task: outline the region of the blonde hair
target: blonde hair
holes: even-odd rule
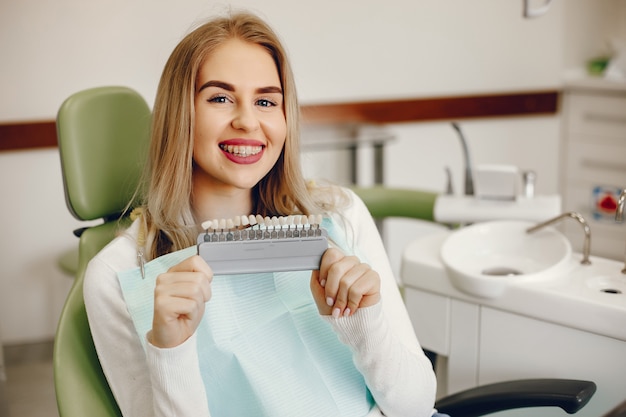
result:
[[[197,223],[203,219],[194,219],[191,205],[193,164],[194,108],[197,75],[204,60],[220,45],[233,38],[263,46],[273,58],[276,65],[284,95],[284,110],[287,128],[285,145],[277,162],[271,170],[252,190],[253,211],[264,216],[319,213],[332,207],[332,203],[321,201],[319,196],[315,197],[303,178],[300,162],[299,135],[299,110],[294,79],[287,55],[278,37],[268,25],[255,15],[244,12],[238,12],[226,17],[220,17],[205,23],[186,36],[176,47],[165,65],[158,88],[154,107],[149,158],[146,175],[147,191],[144,207],[143,226],[146,233],[146,256],[152,258],[193,245],[199,230]]]

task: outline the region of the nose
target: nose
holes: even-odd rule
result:
[[[254,131],[258,129],[260,125],[253,106],[249,105],[240,104],[236,109],[234,116],[233,114],[232,126],[234,129],[241,130],[248,132]]]

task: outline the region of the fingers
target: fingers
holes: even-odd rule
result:
[[[166,273],[162,274],[157,277],[157,290],[169,290],[174,295],[193,298],[197,290],[199,293],[203,302],[209,301],[211,297],[211,282],[213,279],[213,271],[201,257],[196,255],[186,259],[180,263],[170,268]]]
[[[149,337],[152,344],[159,347],[171,347],[179,345],[194,333],[204,313],[205,303],[211,299],[211,282],[213,274],[210,268],[200,257],[194,256],[170,268],[166,273],[160,274],[157,278],[154,294],[154,305],[153,326]]]
[[[312,281],[318,281],[312,283],[313,294],[321,314],[331,314],[336,317],[352,315],[359,308],[370,306],[378,302],[380,298],[380,279],[377,273],[370,268],[368,264],[362,263],[356,256],[346,256],[338,250],[332,248],[327,250],[322,259],[319,272],[312,275]]]
[[[176,317],[183,315],[191,315],[194,309],[198,309],[203,304],[207,302],[211,294],[210,285],[206,285],[202,277],[189,277],[184,280],[177,280],[177,282],[167,283],[163,282],[155,287],[155,312],[163,312],[174,315]]]

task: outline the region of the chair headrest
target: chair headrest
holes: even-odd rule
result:
[[[111,86],[90,89],[77,92],[64,101],[57,114],[57,133],[62,169],[66,201],[69,210],[78,220],[89,220],[112,217],[121,213],[131,200],[137,188],[147,157],[151,117],[151,112],[145,100],[131,88]]]

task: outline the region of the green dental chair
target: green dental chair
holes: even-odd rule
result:
[[[83,277],[88,261],[115,236],[116,231],[128,221],[122,215],[133,198],[145,162],[150,126],[150,110],[143,98],[131,89],[120,87],[101,87],[78,92],[70,97],[62,104],[57,117],[58,140],[67,206],[76,219],[87,221],[102,219],[102,223],[74,231],[79,238],[77,273],[60,318],[56,334],[53,361],[55,390],[60,417],[113,417],[121,414],[101,369],[91,336],[83,299]],[[541,406],[557,406],[569,413],[575,413],[586,404],[595,392],[595,383],[587,381],[551,379],[504,382],[476,388],[446,397],[435,404],[439,411],[455,417],[472,417],[515,408]],[[375,218],[396,217],[407,217],[433,221],[433,208],[436,195],[417,191],[373,187],[354,189],[363,199]]]
[[[82,91],[71,96],[62,105],[57,116],[57,130],[67,207],[78,220],[103,220],[102,224],[74,231],[79,236],[77,273],[60,318],[56,334],[53,357],[54,377],[58,408],[60,416],[108,417],[121,415],[100,367],[91,336],[83,301],[83,277],[88,261],[113,238],[120,224],[120,215],[132,199],[144,166],[150,127],[151,111],[144,99],[133,90],[123,87],[105,87]]]

